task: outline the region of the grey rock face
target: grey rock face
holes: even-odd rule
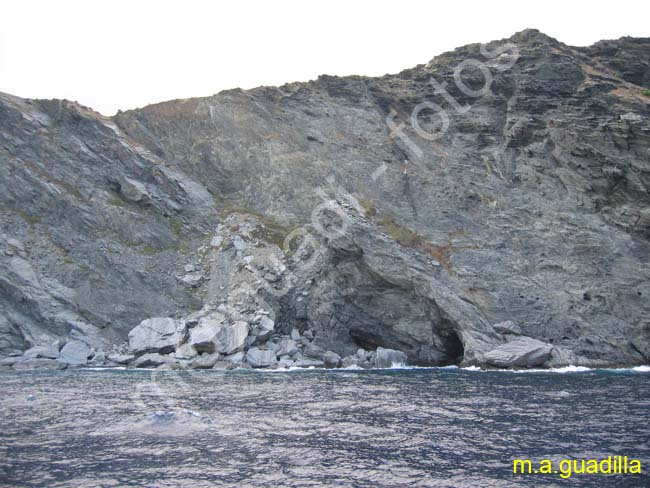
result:
[[[231,362],[227,361],[216,361],[211,369],[216,370],[226,370],[231,369],[233,368],[233,364]]]
[[[282,339],[279,344],[279,348],[276,352],[278,356],[291,355],[298,351],[298,346],[296,341],[291,339]]]
[[[189,343],[186,343],[176,347],[175,358],[180,359],[191,359],[197,356],[198,354],[197,350]]]
[[[295,361],[293,359],[289,358],[282,358],[278,361],[277,366],[280,368],[289,368],[294,366],[295,365]]]
[[[34,358],[20,361],[13,364],[13,368],[16,370],[35,370],[40,369],[51,370],[64,369],[66,365],[57,360],[45,358]]]
[[[173,359],[168,356],[165,356],[158,353],[147,353],[136,358],[131,364],[134,368],[148,368],[157,367],[163,365],[168,365],[174,363]]]
[[[90,360],[89,364],[93,366],[102,366],[106,364],[107,358],[106,353],[102,351],[99,351],[94,354]]]
[[[243,350],[246,339],[249,331],[249,327],[247,323],[243,321],[238,321],[234,323],[222,326],[218,331],[215,337],[215,345],[218,352],[229,355]]]
[[[88,359],[91,355],[91,349],[84,342],[73,340],[66,343],[61,350],[58,359],[62,363],[66,363],[72,365],[83,365],[87,364]]]
[[[311,358],[318,359],[322,359],[324,353],[323,349],[312,343],[311,343],[304,347],[304,355]]]
[[[0,359],[0,365],[3,366],[11,366],[20,361],[27,359],[23,356],[12,356],[6,358]]]
[[[389,368],[400,365],[405,365],[407,361],[407,355],[401,351],[392,350],[379,347],[376,352],[375,361],[375,367],[380,368]]]
[[[188,344],[193,347],[196,351],[201,352],[213,353],[215,349],[216,336],[223,324],[224,318],[222,317],[215,318],[209,318],[201,319],[198,326],[192,328],[189,335]]]
[[[280,344],[281,343],[270,340],[264,344],[267,349],[273,350],[276,354],[276,355],[280,355],[279,352],[281,348]]]
[[[294,362],[294,366],[296,367],[305,368],[323,368],[325,367],[325,363],[323,361],[314,359],[302,359]]]
[[[204,278],[200,272],[195,272],[191,273],[188,273],[179,278],[180,282],[189,287],[194,288],[200,286],[204,279]]]
[[[275,352],[270,350],[264,350],[254,347],[247,351],[245,358],[246,362],[255,368],[261,368],[266,367],[273,366],[277,364],[277,360]]]
[[[120,193],[129,201],[138,203],[147,201],[151,198],[147,190],[145,185],[143,183],[127,177],[124,177],[121,182],[120,187]]]
[[[505,321],[493,325],[494,330],[499,333],[504,334],[521,335],[522,333],[521,328],[516,324],[512,321]]]
[[[57,348],[50,346],[35,346],[25,351],[24,356],[26,358],[42,358],[57,359],[59,356],[59,351]]]
[[[129,332],[128,336],[130,349],[137,355],[149,352],[158,352],[162,354],[168,353],[174,351],[176,346],[182,338],[183,333],[179,325],[174,319],[168,318],[151,318],[143,321],[137,326]]]
[[[241,236],[237,235],[233,240],[233,244],[236,250],[240,251],[244,251],[247,247],[247,243],[243,240]]]
[[[327,368],[336,368],[340,366],[341,362],[341,357],[337,354],[331,351],[327,351],[323,356],[323,362]]]
[[[253,326],[252,331],[252,335],[257,336],[259,340],[264,340],[268,338],[273,333],[275,325],[273,320],[266,316],[262,316],[259,320],[259,322]]]
[[[491,365],[504,368],[517,367],[535,367],[543,365],[550,357],[553,347],[549,344],[533,339],[523,337],[500,346],[490,351],[485,354],[485,360]]]
[[[135,359],[135,356],[130,354],[109,354],[108,356],[108,360],[114,363],[119,364],[125,365],[130,363],[131,362]]]
[[[223,92],[212,97],[172,101],[105,117],[73,102],[32,100],[0,95],[0,355],[19,352],[63,338],[80,339],[100,351],[124,341],[132,328],[148,317],[186,316],[209,302],[225,304],[244,316],[265,308],[271,316],[251,324],[249,344],[261,345],[275,334],[287,334],[296,326],[320,348],[348,357],[361,347],[371,352],[379,347],[402,350],[411,364],[486,364],[485,355],[512,338],[489,325],[512,319],[524,335],[563,348],[543,365],[572,361],[599,366],[650,363],[650,280],[648,261],[650,254],[650,109],[648,104],[650,40],[622,38],[576,49],[531,29],[487,45],[489,52],[510,41],[520,53],[512,67],[499,66],[513,54],[486,58],[477,44],[465,46],[401,73],[378,78],[322,76],[312,82]],[[433,143],[420,137],[409,121],[414,108],[424,100],[441,104],[450,117],[449,128]],[[470,58],[483,61],[493,77],[486,97],[473,97],[459,89],[453,75],[458,64]],[[314,222],[313,214],[326,199],[351,220],[342,233],[327,234],[337,222]],[[316,249],[284,254],[278,251],[292,229],[310,229]],[[460,114],[432,89],[431,80],[446,84],[450,97],[467,110]],[[183,279],[175,276],[189,262],[205,277]],[[411,142],[395,135],[386,123],[391,116]],[[480,74],[466,69],[467,83],[481,82]],[[174,350],[169,339],[160,351]]]
[[[226,356],[224,359],[232,364],[236,365],[241,364],[244,360],[246,354],[243,352],[239,352],[234,354]]]
[[[215,351],[224,354],[232,354],[243,349],[248,335],[249,327],[247,323],[243,321],[239,321],[229,324],[224,323],[222,319],[209,319],[202,322],[190,332],[189,344],[197,351],[211,353]]]
[[[209,354],[205,353],[196,358],[191,362],[190,367],[196,369],[212,369],[217,362],[221,359],[221,355],[219,353],[215,353]]]

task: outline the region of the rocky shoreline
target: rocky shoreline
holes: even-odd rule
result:
[[[380,347],[375,350],[358,349],[355,353],[342,357],[334,351],[324,349],[318,345],[311,330],[300,331],[294,327],[289,334],[282,334],[275,330],[275,322],[269,317],[270,311],[262,310],[244,314],[223,304],[214,309],[207,307],[179,320],[167,317],[145,319],[129,333],[129,342],[112,348],[111,352],[97,351],[80,340],[58,341],[49,346],[34,346],[20,355],[14,355],[0,360],[0,370],[56,370],[87,367],[119,367],[167,370],[202,369],[224,370],[233,369],[343,368],[356,367],[366,369],[408,366],[408,356],[402,351]],[[519,327],[511,321],[494,325],[494,329],[504,334],[513,336],[512,340],[488,352],[482,366],[489,368],[527,368],[542,367],[551,358],[554,348],[550,345],[534,339],[520,336]]]
[[[406,355],[399,351],[381,348],[374,351],[358,350],[356,354],[342,358],[331,350],[321,353],[315,347],[303,355],[299,348],[292,354],[283,354],[273,349],[278,347],[278,343],[273,342],[262,347],[253,347],[248,350],[227,355],[216,353],[203,353],[189,359],[184,355],[173,354],[147,353],[140,356],[127,353],[114,352],[107,354],[101,351],[97,352],[88,349],[88,357],[71,358],[66,351],[60,351],[58,355],[55,349],[41,346],[30,349],[21,356],[12,356],[0,360],[0,371],[57,370],[85,368],[113,368],[175,370],[221,370],[244,369],[302,369],[319,368],[334,369],[339,368],[382,369],[406,366]],[[285,347],[287,339],[282,339],[280,347]],[[77,347],[88,348],[71,341]]]
[[[362,367],[375,366],[381,350],[400,351],[409,365],[504,368],[603,367],[650,364],[650,66],[650,38],[623,38],[586,47],[570,47],[535,30],[525,30],[499,42],[466,45],[401,73],[374,78],[322,76],[310,82],[223,92],[211,97],[170,101],[105,117],[77,103],[63,100],[31,100],[0,93],[0,356],[4,368],[63,367],[108,363],[110,356],[135,367],[199,367],[358,364]],[[422,131],[437,131],[437,116],[417,112],[430,99],[444,109],[450,123],[434,142],[421,136]],[[479,60],[483,69],[473,69],[466,60]]]
[[[287,336],[275,333],[273,320],[268,317],[269,311],[258,310],[255,315],[244,316],[234,322],[230,320],[236,312],[223,306],[216,310],[203,310],[185,319],[159,318],[146,319],[129,333],[129,343],[115,348],[109,353],[92,349],[78,339],[67,342],[58,341],[50,346],[39,346],[31,348],[22,355],[10,357],[0,360],[0,368],[19,370],[46,369],[60,369],[84,367],[118,367],[168,369],[214,369],[219,370],[241,368],[334,368],[355,366],[362,368],[388,368],[407,364],[407,357],[403,352],[379,347],[376,351],[369,351],[359,348],[355,354],[343,357],[332,351],[325,351],[313,342],[313,334],[308,330],[302,334],[295,328]]]
[[[489,325],[477,315],[470,321],[474,310],[462,301],[451,301],[446,311],[459,317],[455,330],[438,332],[439,338],[434,337],[428,353],[422,354],[424,343],[412,351],[380,346],[363,348],[352,337],[333,334],[331,329],[311,329],[300,307],[318,302],[317,313],[330,303],[320,303],[319,290],[312,288],[316,278],[328,264],[328,259],[306,264],[316,251],[313,247],[302,247],[289,257],[277,246],[255,237],[268,234],[269,229],[256,217],[243,214],[231,214],[206,240],[175,279],[196,291],[206,290],[202,309],[179,317],[152,317],[144,320],[129,331],[126,343],[99,342],[96,348],[83,338],[69,337],[58,339],[49,345],[38,345],[0,360],[0,370],[63,369],[89,367],[119,367],[168,370],[197,369],[220,370],[242,368],[266,369],[287,368],[388,368],[401,365],[430,366],[458,365],[497,369],[551,368],[571,365],[597,367],[610,364],[579,356],[569,350],[523,335],[521,327],[511,320]],[[346,203],[332,198],[329,205],[347,218],[348,230],[338,238],[311,242],[322,255],[352,252],[348,242],[356,235],[366,236],[365,252],[369,263],[372,250],[382,250],[390,238],[372,226],[373,222]],[[459,350],[448,338],[451,332],[463,338]],[[443,285],[436,283],[431,296],[448,293]],[[390,343],[390,337],[374,334],[374,341],[384,344]],[[376,267],[374,274],[384,273],[383,279],[393,281],[397,278]],[[414,254],[392,256],[413,263]],[[402,272],[399,264],[391,266],[397,274]],[[288,302],[291,310],[287,317],[279,315],[286,312]],[[14,242],[14,248],[22,249],[22,244]],[[19,258],[25,252],[21,250],[14,255]]]

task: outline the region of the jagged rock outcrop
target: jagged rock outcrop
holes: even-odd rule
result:
[[[172,318],[155,317],[143,321],[130,331],[128,335],[130,349],[137,355],[148,353],[166,353],[173,352],[185,335],[184,324],[180,324]]]
[[[499,367],[526,367],[530,368],[540,366],[550,359],[551,354],[553,347],[546,343],[533,339],[528,338],[515,340],[499,346],[485,354],[485,359],[489,364]]]
[[[83,341],[74,340],[66,343],[61,350],[58,358],[59,362],[71,365],[78,366],[87,364],[88,360],[92,355],[91,350]]]
[[[248,363],[249,364],[254,367],[266,367],[275,365],[277,362],[277,360],[275,352],[271,350],[264,350],[254,347],[247,351],[245,358]]]
[[[80,341],[92,348],[87,358],[145,367],[190,364],[277,366],[333,364],[334,353],[343,365],[368,367],[377,361],[379,347],[403,352],[411,364],[438,365],[461,363],[498,366],[615,365],[650,363],[650,91],[650,40],[623,38],[583,48],[569,47],[532,29],[506,40],[466,46],[398,74],[376,78],[323,76],[312,82],[223,92],[213,97],[172,101],[104,117],[73,102],[31,100],[0,94],[0,354],[6,357],[36,347],[50,347],[58,339]],[[131,359],[122,345],[138,323],[162,316],[188,329],[160,347],[142,344]],[[29,368],[28,359],[53,367],[54,358],[31,355],[5,365]],[[223,322],[203,327],[221,313]],[[534,355],[524,345],[538,344]]]
[[[502,334],[517,335],[521,335],[522,332],[520,327],[512,321],[508,320],[508,321],[501,322],[493,325],[493,329],[497,332]]]

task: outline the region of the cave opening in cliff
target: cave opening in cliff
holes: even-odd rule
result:
[[[443,332],[439,331],[434,345],[423,346],[421,347],[399,342],[387,343],[382,337],[364,330],[354,330],[350,331],[350,335],[353,341],[356,346],[370,351],[377,349],[377,347],[382,347],[399,350],[407,353],[412,364],[423,366],[439,366],[458,365],[464,360],[464,345],[458,333],[452,329],[448,329]]]
[[[449,364],[460,364],[464,357],[464,346],[458,334],[455,330],[451,330],[445,338],[445,345],[444,343],[445,352],[449,358]]]

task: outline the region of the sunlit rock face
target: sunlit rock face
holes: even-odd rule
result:
[[[163,316],[187,325],[189,335],[173,344],[180,350],[201,318],[220,311],[242,330],[223,353],[244,352],[259,364],[274,364],[265,342],[286,340],[295,327],[300,351],[309,346],[338,354],[351,365],[358,347],[373,351],[380,347],[404,352],[411,364],[481,364],[526,363],[519,354],[502,354],[531,338],[541,342],[534,366],[566,364],[637,364],[650,362],[650,67],[650,40],[625,38],[584,48],[569,47],[532,29],[502,41],[464,46],[402,73],[375,78],[323,76],[312,82],[223,92],[212,97],[171,101],[106,118],[73,102],[29,100],[0,94],[0,356],[65,339],[80,340],[97,351],[111,351],[114,357],[129,357],[124,349],[113,351],[142,320]],[[296,235],[311,239],[312,251],[290,247]],[[492,326],[511,320],[516,334]],[[311,361],[305,357],[285,357],[282,361]]]

